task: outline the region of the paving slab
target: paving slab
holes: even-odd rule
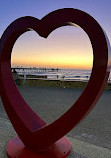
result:
[[[111,101],[111,91],[104,91],[103,95],[102,96],[97,104],[88,116],[72,130],[65,136],[71,141],[72,149],[71,147],[71,152],[68,157],[69,158],[110,158],[111,156],[111,105],[110,107]],[[81,94],[83,90],[82,89],[66,88],[41,87],[31,86],[33,87],[23,86],[18,86],[18,88],[25,100],[34,111],[48,123],[52,122],[62,115],[65,111],[67,111],[80,95]],[[6,145],[10,139],[11,139],[16,136],[16,134],[5,112],[1,99],[0,100],[0,158],[5,158],[7,157],[6,152]]]

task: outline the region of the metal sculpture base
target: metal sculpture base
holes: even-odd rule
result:
[[[71,145],[69,141],[66,137],[63,137],[52,145],[46,149],[42,151],[38,152],[39,151],[32,150],[24,146],[24,144],[22,142],[19,137],[16,137],[9,141],[9,143],[7,145],[7,154],[8,158],[66,158],[69,153],[71,149]]]

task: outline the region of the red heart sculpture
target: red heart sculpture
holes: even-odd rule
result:
[[[61,139],[67,133],[83,119],[89,112],[94,106],[103,91],[108,79],[109,71],[107,67],[108,63],[108,45],[107,38],[102,29],[95,19],[94,19],[89,15],[82,11],[75,9],[71,9],[65,8],[67,9],[61,9],[53,12],[44,17],[43,19],[39,20],[33,17],[23,17],[16,20],[8,26],[3,35],[0,42],[0,81],[1,97],[5,108],[9,118],[13,126],[19,137],[19,138],[15,138],[15,142],[20,142],[20,138],[24,145],[30,149],[38,151],[48,148],[51,145]],[[57,28],[67,25],[71,25],[72,23],[79,25],[88,35],[91,41],[93,52],[94,57],[92,73],[89,81],[87,86],[82,94],[72,107],[63,115],[58,119],[52,123],[48,125],[36,114],[32,110],[27,104],[22,97],[17,88],[13,80],[11,69],[11,52],[14,44],[18,37],[25,32],[31,29],[35,30],[41,37],[47,38],[50,33]],[[70,144],[66,139],[67,149],[62,155],[57,157],[66,157],[70,150]],[[11,146],[13,146],[14,141],[10,142],[7,148],[8,156],[11,157],[9,154]],[[48,155],[47,157],[52,157]]]

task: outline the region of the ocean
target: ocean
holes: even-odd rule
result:
[[[53,69],[48,68],[50,69],[46,68],[47,69],[41,68],[31,68],[27,69],[29,68],[24,69],[26,68],[22,68],[18,69],[18,67],[16,70],[20,76],[21,74],[23,75],[25,74],[26,76],[29,75],[42,76],[40,77],[45,76],[47,76],[47,79],[52,80],[64,80],[68,81],[66,80],[73,81],[88,81],[90,77],[92,71],[91,70],[79,69],[55,69],[51,68]],[[111,72],[109,78],[109,80],[107,81],[111,82]]]
[[[60,79],[61,81],[61,79],[73,81],[88,81],[90,77],[91,73],[91,70],[87,70],[73,69],[61,69],[57,72],[55,72],[47,74],[47,78],[51,79],[49,78],[56,79]]]

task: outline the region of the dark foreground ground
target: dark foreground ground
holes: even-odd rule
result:
[[[104,91],[103,95],[102,96],[99,101],[89,115],[78,125],[71,131],[65,136],[71,141],[72,147],[71,152],[68,158],[111,158],[111,91]],[[80,95],[81,94],[83,90],[81,89],[70,88],[50,87],[27,86],[26,86],[18,86],[18,88],[24,98],[28,103],[33,110],[48,123],[52,122],[59,117],[66,111],[67,111]],[[0,158],[6,158],[6,145],[10,139],[14,137],[16,134],[8,119],[3,107],[2,103],[0,98]]]

